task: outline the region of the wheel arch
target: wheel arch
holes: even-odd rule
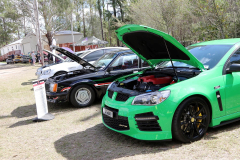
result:
[[[201,94],[194,94],[192,95],[191,95],[183,99],[178,105],[174,112],[173,116],[174,116],[177,109],[184,101],[190,98],[195,97],[199,97],[203,99],[204,101],[205,99],[205,101],[208,105],[210,113],[210,122],[211,124],[212,116],[212,106],[208,98],[205,96]]]
[[[55,76],[59,73],[64,73],[62,72],[67,73],[67,71],[65,70],[59,70],[61,71],[57,71],[56,74],[55,72],[53,76]]]

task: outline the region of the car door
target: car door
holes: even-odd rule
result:
[[[115,61],[111,63],[109,67],[112,67],[112,71],[108,72],[106,72],[105,77],[106,81],[107,81],[111,82],[120,77],[134,73],[134,72],[139,70],[139,58],[136,54],[132,52],[127,52],[129,53],[124,53],[119,56]]]
[[[226,98],[226,114],[231,114],[240,111],[240,72],[234,72],[227,74],[227,73],[224,75],[224,79],[226,84],[225,88]],[[240,49],[238,49],[230,58],[227,62],[225,69],[226,70],[228,69],[231,64],[240,64]]]

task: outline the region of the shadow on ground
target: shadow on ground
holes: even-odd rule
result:
[[[168,150],[174,148],[181,147],[182,145],[181,143],[174,141],[157,143],[153,142],[148,142],[137,140],[119,133],[113,131],[108,129],[103,124],[99,124],[95,126],[84,131],[68,135],[54,142],[55,149],[59,153],[64,157],[70,160],[81,159],[113,159],[149,153],[155,153]]]
[[[33,84],[32,81],[38,80],[36,79],[31,79],[29,80],[27,81],[29,82],[24,82],[20,84],[24,86],[27,85],[32,85]]]
[[[9,128],[11,128],[19,126],[27,125],[32,123],[33,117],[31,116],[36,116],[37,118],[36,105],[37,104],[33,104],[31,105],[25,106],[21,106],[15,109],[11,112],[11,116],[0,116],[0,120],[1,119],[12,117],[21,118],[31,117],[31,119],[19,121],[16,123],[10,126]],[[48,109],[49,113],[51,113],[56,116],[56,115],[63,114],[67,112],[74,111],[77,109],[75,107],[74,109],[72,105],[68,103],[58,104],[53,104],[49,103],[48,105]]]
[[[25,64],[3,64],[5,65],[0,65],[0,70],[7,69],[18,68],[30,66],[31,65]]]

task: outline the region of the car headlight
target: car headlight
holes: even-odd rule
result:
[[[56,83],[50,83],[50,91],[53,92],[57,92],[57,90],[58,84]]]
[[[43,70],[42,73],[43,75],[47,75],[50,74],[51,70],[52,69],[46,69],[48,70]]]
[[[114,82],[113,82],[108,86],[107,90],[111,87]]]
[[[170,90],[165,90],[163,91],[159,91],[143,94],[135,97],[132,103],[132,105],[156,105],[164,101],[168,98],[170,94]]]

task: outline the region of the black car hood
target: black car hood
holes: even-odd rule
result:
[[[97,68],[83,59],[72,53],[60,47],[56,46],[51,46],[52,49],[55,49],[59,52],[65,55],[74,61],[78,63],[84,67],[88,66],[93,68],[95,69]]]

